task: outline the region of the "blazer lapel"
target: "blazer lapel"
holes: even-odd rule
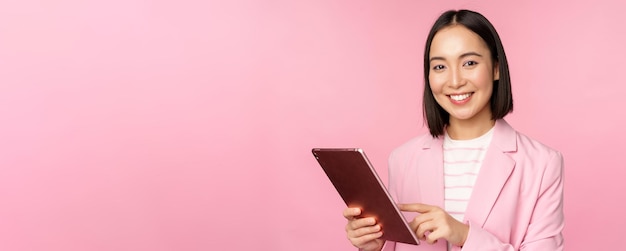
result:
[[[443,160],[443,141],[441,137],[437,138],[430,138],[424,142],[422,149],[423,151],[427,151],[417,165],[420,169],[418,177],[418,181],[422,188],[431,188],[429,189],[421,189],[421,199],[420,203],[439,206],[439,207],[444,208],[444,183]]]
[[[465,214],[464,222],[470,219],[474,222],[483,227],[502,189],[512,172],[515,166],[515,161],[508,156],[507,152],[514,152],[517,150],[516,131],[503,120],[498,120],[495,125],[493,137],[484,159],[475,184]]]

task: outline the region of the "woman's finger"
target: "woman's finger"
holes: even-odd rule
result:
[[[355,217],[360,215],[361,213],[361,209],[359,208],[346,208],[343,212],[343,217],[350,221],[354,219],[355,219]]]
[[[382,230],[380,225],[376,224],[376,225],[364,227],[359,228],[348,232],[348,236],[351,237],[358,238],[362,236],[365,236],[376,233],[381,232],[381,230]]]
[[[376,220],[372,217],[367,217],[365,218],[355,219],[351,221],[347,224],[347,231],[353,231],[360,228],[373,226],[376,224]]]
[[[416,234],[419,238],[426,239],[426,234],[429,233],[429,234],[435,231],[436,226],[433,221],[427,221],[418,225],[416,230]]]
[[[356,246],[362,246],[367,243],[370,242],[371,242],[381,237],[383,233],[382,231],[377,231],[379,232],[376,232],[364,235],[357,237],[348,237],[352,244]]]
[[[425,213],[426,213],[437,207],[429,205],[418,203],[414,203],[412,204],[398,204],[398,208],[402,211],[412,212]]]

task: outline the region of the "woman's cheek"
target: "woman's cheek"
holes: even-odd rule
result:
[[[436,94],[441,93],[443,88],[442,89],[443,83],[443,82],[441,78],[434,77],[429,80],[430,84],[430,86],[434,94]]]

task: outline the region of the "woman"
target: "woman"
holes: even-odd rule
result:
[[[425,84],[423,102],[424,115],[431,133],[413,139],[393,151],[389,160],[389,190],[396,200],[422,244],[417,246],[381,240],[383,230],[372,217],[360,217],[360,208],[346,208],[343,213],[347,220],[346,231],[351,243],[362,250],[516,250],[563,250],[563,204],[562,157],[560,153],[516,131],[503,120],[513,107],[508,65],[502,44],[492,24],[481,14],[467,10],[445,12],[437,19],[428,36],[424,57]]]

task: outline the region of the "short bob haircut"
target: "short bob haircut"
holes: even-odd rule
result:
[[[425,82],[423,96],[423,115],[428,125],[430,133],[434,138],[443,135],[445,127],[449,124],[449,115],[436,101],[431,90],[429,81],[430,65],[430,52],[432,40],[437,32],[444,28],[454,25],[462,25],[480,36],[489,49],[492,57],[493,64],[499,66],[499,80],[495,80],[493,84],[493,91],[490,101],[490,106],[492,114],[492,120],[501,119],[513,110],[513,102],[508,64],[502,43],[493,25],[481,14],[470,10],[451,10],[444,13],[436,20],[429,33],[425,47],[424,58],[424,76]]]

